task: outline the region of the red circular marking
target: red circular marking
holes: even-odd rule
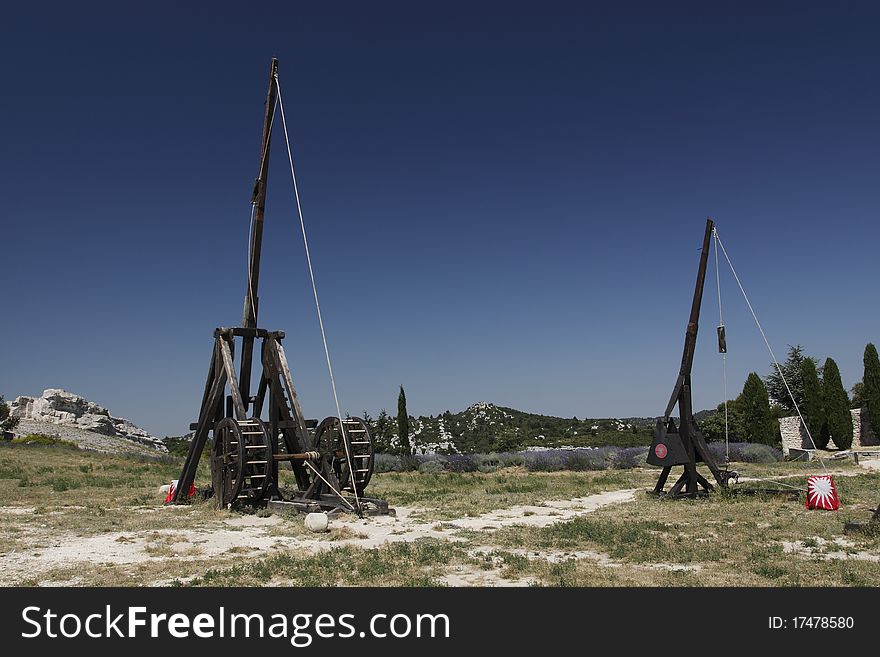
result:
[[[666,457],[668,452],[667,447],[662,443],[656,445],[655,450],[655,454],[658,458],[662,459]]]

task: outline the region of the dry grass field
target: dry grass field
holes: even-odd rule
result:
[[[579,472],[529,472],[517,466],[492,472],[426,474],[415,472],[376,474],[369,494],[386,499],[397,509],[397,517],[333,519],[328,534],[308,533],[300,516],[281,517],[261,511],[245,514],[217,510],[208,502],[179,507],[163,507],[159,486],[176,477],[181,464],[177,458],[103,454],[56,446],[0,446],[0,585],[237,585],[526,586],[681,586],[880,586],[880,535],[844,536],[845,520],[866,520],[880,501],[880,473],[847,463],[830,464],[843,505],[839,512],[807,511],[801,497],[732,493],[695,500],[663,500],[646,495],[658,472],[649,468]],[[741,464],[744,477],[769,477],[802,486],[807,474],[822,472],[818,464]],[[738,484],[738,490],[778,485],[752,481]],[[203,468],[198,481],[206,484],[210,476]]]

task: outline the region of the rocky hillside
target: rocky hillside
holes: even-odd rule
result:
[[[154,453],[167,451],[163,441],[125,419],[112,416],[107,409],[78,395],[59,389],[45,389],[40,397],[20,396],[9,403],[11,415],[20,419],[15,434],[41,433],[58,436],[87,448],[103,451],[137,451],[148,450]]]
[[[440,415],[414,418],[410,420],[410,440],[415,453],[437,453],[509,451],[531,448],[539,448],[616,445],[621,446],[634,446],[650,444],[654,420],[650,418],[628,418],[624,420],[615,418],[591,419],[565,418],[529,413],[484,402],[479,402],[458,413],[446,412]],[[380,448],[392,449],[398,442],[396,418],[381,414],[371,422],[371,430]]]

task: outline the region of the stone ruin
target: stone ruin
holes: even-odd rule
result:
[[[813,450],[814,448],[797,415],[779,419],[780,429],[784,454],[788,456],[791,450]],[[872,430],[868,421],[868,413],[866,408],[851,409],[854,431],[852,449],[870,447],[880,447],[880,438]]]

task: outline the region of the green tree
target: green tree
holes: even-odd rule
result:
[[[758,374],[753,372],[748,375],[741,394],[736,401],[737,410],[742,414],[746,440],[753,442],[773,445],[777,442],[777,433],[772,416],[767,389]]]
[[[398,444],[401,455],[411,455],[411,447],[409,439],[409,418],[406,405],[406,398],[404,390],[401,384],[398,400],[398,412],[397,416],[398,434]]]
[[[880,360],[875,344],[870,343],[865,347],[864,358],[864,367],[863,386],[861,398],[864,405],[867,409],[870,426],[876,436],[880,436]]]
[[[370,429],[374,444],[375,451],[388,453],[392,451],[393,422],[386,410],[382,409],[375,420],[371,424]]]
[[[850,405],[852,409],[861,409],[864,405],[864,383],[861,381],[855,383],[850,390],[850,397],[851,401]]]
[[[823,392],[815,362],[809,358],[804,358],[801,363],[800,375],[804,393],[804,401],[800,409],[804,417],[807,428],[817,447],[824,449],[827,445],[828,439],[823,428],[827,421],[823,403]]]
[[[804,348],[800,345],[793,346],[789,345],[787,359],[779,365],[783,375],[776,368],[774,363],[771,373],[765,378],[766,388],[770,398],[774,403],[780,405],[791,415],[796,413],[795,407],[792,401],[792,396],[799,407],[804,404],[804,392],[801,374],[801,368],[804,360],[808,359],[813,360],[814,364],[818,366],[818,360],[804,355]],[[792,394],[790,396],[784,382],[787,382]]]
[[[880,436],[880,360],[877,356],[877,348],[870,341],[865,347],[865,374],[862,380],[862,402],[868,410],[868,418],[875,435]]]
[[[727,406],[727,432],[725,432],[725,412],[724,403],[719,404],[715,411],[697,424],[707,440],[714,441],[725,441],[726,435],[730,442],[740,442],[748,440],[744,417],[738,405],[737,400],[729,400]]]
[[[853,427],[849,398],[843,385],[838,367],[835,361],[830,357],[825,360],[823,371],[823,402],[826,418],[826,430],[821,438],[827,447],[827,441],[829,437],[839,449],[850,449],[853,439]]]
[[[19,418],[11,416],[9,407],[3,396],[0,396],[0,435],[4,432],[10,432],[19,424]]]

